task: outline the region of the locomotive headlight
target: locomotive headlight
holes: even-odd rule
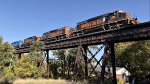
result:
[[[117,12],[121,13],[124,11],[120,10]]]

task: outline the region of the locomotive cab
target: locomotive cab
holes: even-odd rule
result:
[[[137,24],[137,19],[131,17],[130,14],[131,13],[123,12],[122,10],[118,10],[112,13],[110,13],[109,19],[107,25],[108,23],[111,28],[114,27],[116,28],[117,27],[125,26],[131,24]]]
[[[110,13],[109,19],[108,23],[110,23],[118,21],[125,19],[125,12],[124,14],[122,10],[118,10],[112,13]]]
[[[16,41],[12,43],[10,44],[17,49],[22,48],[24,43],[22,40],[18,40],[20,41]]]
[[[120,10],[118,11],[119,17],[123,18],[120,20],[126,20],[126,24],[137,24],[137,19],[136,18],[132,18],[130,13],[124,12],[126,13],[120,12]]]

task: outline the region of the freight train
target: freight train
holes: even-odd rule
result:
[[[129,25],[136,24],[138,23],[136,18],[132,18],[130,14],[131,13],[124,12],[121,10],[117,10],[117,11],[109,13],[104,14],[93,18],[91,18],[87,20],[77,23],[77,25],[75,29],[74,29],[70,27],[66,27],[58,28],[54,30],[50,31],[44,33],[42,37],[38,36],[33,36],[28,38],[23,41],[17,41],[12,43],[12,47],[13,46],[16,48],[18,48],[22,46],[23,44],[24,46],[24,47],[32,45],[33,42],[35,41],[39,42],[37,41],[53,41],[69,38],[80,35],[87,34],[99,31],[107,31]]]

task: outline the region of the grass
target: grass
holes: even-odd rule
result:
[[[75,83],[73,81],[60,79],[55,80],[53,79],[19,79],[15,80],[14,81],[12,80],[0,80],[0,84],[88,84],[87,81],[83,80],[85,81],[79,81]]]
[[[73,84],[70,82],[65,80],[57,79],[58,80],[50,79],[20,79],[16,80],[12,83],[15,84]]]

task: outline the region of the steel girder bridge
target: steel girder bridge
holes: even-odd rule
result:
[[[68,48],[72,48],[76,47],[78,50],[77,49],[76,64],[78,66],[75,66],[75,78],[77,78],[80,73],[81,75],[81,73],[86,77],[87,77],[93,73],[94,73],[97,79],[98,79],[98,83],[103,84],[104,84],[106,71],[105,69],[106,69],[106,64],[111,64],[112,70],[112,80],[114,84],[117,84],[116,75],[115,61],[114,44],[120,42],[136,41],[143,40],[150,40],[150,22],[143,22],[145,23],[140,23],[135,25],[131,25],[124,27],[106,31],[98,31],[93,33],[76,36],[69,38],[64,39],[55,41],[50,41],[48,40],[44,41],[44,49],[43,49],[47,58],[47,64],[49,64],[49,50],[55,50]],[[96,53],[92,53],[88,47],[88,46],[92,45],[96,45],[98,44],[102,44],[102,46],[98,49]],[[28,53],[30,50],[30,48],[23,48],[25,49],[20,49],[16,50],[16,53],[19,54],[20,57],[22,53]],[[104,53],[103,55],[99,60],[95,58],[98,53],[99,52],[101,51],[104,46]],[[98,65],[99,66],[101,67],[101,71],[100,74],[95,71],[95,69]],[[96,60],[96,66],[93,66],[91,63],[92,59]],[[92,70],[89,74],[88,68],[88,64],[91,66]],[[87,56],[87,52],[91,54],[91,58],[88,58]],[[47,66],[47,72],[49,75],[49,66]],[[84,66],[83,65],[82,67],[81,62],[84,62]],[[83,58],[83,61],[80,60]],[[107,70],[108,71],[110,71],[110,69]],[[80,69],[83,68],[85,69]]]

